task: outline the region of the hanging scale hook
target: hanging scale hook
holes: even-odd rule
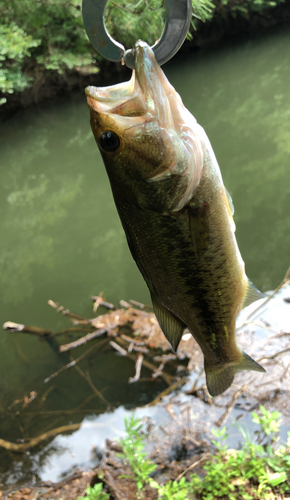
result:
[[[133,70],[134,67],[134,55],[132,49],[126,51],[123,45],[114,40],[107,31],[104,24],[104,13],[108,0],[83,0],[82,11],[84,24],[89,40],[97,52],[105,58],[111,61],[117,62],[123,59],[126,65]],[[160,66],[165,63],[174,56],[184,42],[191,20],[191,0],[165,0],[166,10],[166,20],[164,30],[160,39],[152,46],[156,59]]]

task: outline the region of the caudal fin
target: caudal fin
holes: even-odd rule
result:
[[[207,364],[205,360],[205,366],[206,380],[208,391],[211,396],[216,396],[222,393],[229,388],[233,381],[236,372],[244,370],[251,370],[260,372],[264,372],[266,371],[263,367],[253,360],[250,356],[243,352],[242,351],[240,361],[231,363],[216,367],[208,364]]]

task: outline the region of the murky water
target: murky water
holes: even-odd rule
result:
[[[0,322],[11,321],[42,326],[55,330],[69,326],[68,321],[53,311],[47,304],[47,299],[53,299],[78,314],[92,316],[90,297],[103,291],[107,299],[117,304],[122,297],[148,303],[150,297],[129,252],[113,201],[107,177],[89,126],[89,115],[84,95],[79,94],[20,112],[0,126],[0,232]],[[205,129],[211,141],[223,174],[224,182],[234,201],[238,243],[250,278],[262,290],[274,288],[281,280],[290,262],[290,33],[281,29],[261,38],[231,43],[213,50],[190,54],[181,54],[164,67],[168,78],[181,95],[186,105]],[[48,343],[32,336],[2,332],[0,339],[0,437],[13,441],[41,433],[58,426],[81,421],[85,416],[104,412],[107,406],[95,398],[74,413],[56,413],[77,408],[92,394],[88,385],[75,371],[65,372],[49,385],[42,384],[45,378],[70,360],[66,355],[57,353],[57,343]],[[112,407],[142,405],[153,399],[165,387],[161,381],[153,385],[143,382],[129,386],[127,382],[134,370],[132,361],[117,356],[108,349],[86,364],[96,385]],[[8,482],[27,477],[38,468],[38,474],[48,455],[47,450],[38,456],[36,468],[32,455],[16,458],[0,450],[0,472]],[[28,408],[21,410],[21,402],[7,409],[16,400],[20,400],[31,391],[38,391],[38,397]],[[13,475],[6,472],[13,469]]]

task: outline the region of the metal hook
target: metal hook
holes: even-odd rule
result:
[[[123,58],[125,63],[130,69],[134,69],[134,55],[132,49],[126,51],[123,45],[117,42],[110,36],[105,27],[104,22],[104,13],[108,0],[83,0],[82,11],[84,24],[89,40],[98,53],[108,60],[116,62],[121,61]],[[166,21],[163,33],[159,41],[152,46],[156,59],[160,66],[168,61],[178,51],[185,39],[191,20],[191,0],[165,0],[166,8]]]

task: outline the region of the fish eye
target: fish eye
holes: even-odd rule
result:
[[[104,151],[110,153],[110,152],[114,152],[118,149],[120,144],[120,140],[118,136],[115,132],[108,130],[101,133],[99,140],[100,145]]]

